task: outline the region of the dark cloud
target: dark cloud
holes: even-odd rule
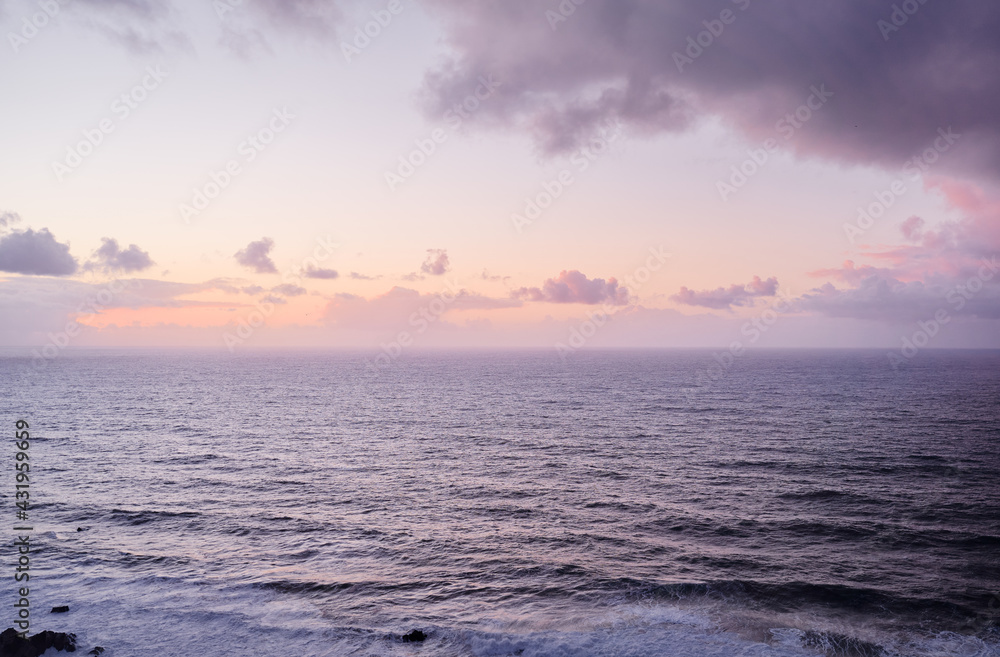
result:
[[[448,270],[449,266],[449,259],[446,250],[440,249],[427,249],[428,256],[425,261],[421,266],[421,271],[426,274],[438,276],[445,274]]]
[[[74,274],[78,267],[77,261],[70,254],[68,245],[59,243],[46,227],[36,232],[31,229],[16,231],[0,237],[0,271],[23,274],[51,276],[66,276]]]
[[[774,297],[777,291],[778,281],[773,277],[762,281],[759,276],[755,276],[749,284],[743,285],[734,284],[727,288],[720,287],[714,290],[708,290],[696,291],[682,286],[678,294],[671,296],[671,300],[686,305],[704,307],[714,309],[729,309],[733,306],[751,306],[757,297]]]
[[[110,272],[123,272],[128,273],[141,271],[147,269],[155,264],[147,252],[142,250],[136,244],[130,244],[128,248],[124,250],[120,249],[118,242],[111,238],[102,238],[102,246],[96,251],[92,260],[87,262],[83,269]]]
[[[534,133],[546,152],[568,151],[605,119],[616,118],[635,130],[650,133],[684,130],[701,116],[720,116],[753,138],[774,137],[776,123],[807,100],[813,86],[825,85],[834,95],[790,143],[800,152],[847,162],[897,166],[932,144],[940,127],[962,133],[961,150],[1000,172],[1000,87],[990,84],[1000,60],[1000,4],[983,2],[913,3],[920,8],[886,39],[878,21],[890,19],[898,0],[845,0],[834,3],[766,3],[755,0],[589,0],[554,28],[544,13],[556,4],[516,0],[469,3],[462,0],[428,0],[444,19],[453,57],[426,77],[428,111],[436,116],[469,94],[482,74],[495,74],[504,84],[469,120],[499,126],[515,126]],[[674,53],[685,55],[689,37],[694,39],[726,9],[735,18],[700,52],[680,70]]]
[[[326,280],[331,280],[339,278],[339,274],[336,270],[330,269],[320,268],[310,265],[303,271],[303,275],[307,278]]]
[[[558,23],[550,18],[560,4],[533,0],[495,0],[471,3],[461,0],[427,0],[426,6],[440,18],[452,55],[425,75],[425,108],[436,118],[477,91],[483,77],[503,83],[467,120],[504,129],[514,126],[534,135],[545,152],[565,152],[579,145],[608,120],[618,120],[634,131],[651,134],[685,130],[703,117],[716,115],[754,139],[774,137],[777,123],[807,100],[813,87],[825,85],[834,95],[786,145],[798,152],[844,162],[896,167],[933,144],[941,128],[963,135],[946,165],[967,171],[1000,173],[1000,88],[990,83],[1000,62],[1000,3],[965,1],[955,3],[887,0],[843,0],[839,2],[767,3],[756,0],[596,0],[561,3],[576,9]],[[261,0],[228,5],[234,10],[218,17],[223,41],[241,53],[264,47],[272,32],[310,35],[334,45],[349,32],[342,9],[358,4],[328,0]],[[142,51],[184,40],[175,3],[146,0],[80,0],[67,11],[130,49]],[[718,20],[723,11],[732,12],[727,25]],[[714,36],[707,31],[706,22],[722,33]],[[901,12],[903,6],[917,8],[911,16]]]
[[[279,273],[276,267],[269,255],[274,246],[274,241],[270,238],[265,237],[258,241],[252,242],[245,248],[237,252],[234,256],[236,260],[239,264],[251,269],[258,273]]]
[[[511,292],[512,298],[537,302],[564,303],[627,305],[629,301],[628,289],[620,286],[614,277],[607,280],[596,278],[591,280],[577,270],[567,271],[563,270],[557,277],[548,279],[539,287],[523,287]]]

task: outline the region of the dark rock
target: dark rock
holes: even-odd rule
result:
[[[29,641],[20,637],[14,628],[10,628],[0,633],[0,655],[7,657],[23,657],[34,654]]]
[[[69,606],[57,606],[52,608],[50,613],[65,613],[69,611]]]
[[[407,634],[402,637],[402,641],[407,642],[422,642],[428,637],[425,633],[419,630],[414,630]]]
[[[96,646],[87,654],[91,655],[95,655],[94,656],[100,655],[106,650],[102,647],[98,646]]]
[[[76,638],[75,634],[60,633],[49,631],[45,631],[30,637],[30,641],[37,651],[35,655],[40,655],[50,648],[54,648],[58,651],[76,652]]]
[[[81,532],[85,530],[81,527],[78,527],[76,531],[79,532]]]
[[[9,628],[0,633],[0,657],[38,657],[51,647],[59,651],[76,652],[76,638],[74,634],[69,634],[44,631],[27,639],[21,638],[13,628]]]

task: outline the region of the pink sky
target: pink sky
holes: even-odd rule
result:
[[[896,348],[943,311],[947,316],[930,347],[1000,347],[1000,188],[1000,96],[995,85],[1000,9],[987,2],[918,5],[903,21],[889,2],[854,1],[787,11],[746,0],[534,2],[385,1],[212,3],[105,0],[42,3],[14,0],[0,11],[6,43],[0,54],[7,134],[0,163],[0,346],[195,345],[232,350],[281,345],[369,348],[476,346],[590,347],[869,346]]]

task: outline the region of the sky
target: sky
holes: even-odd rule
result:
[[[907,361],[926,348],[1000,348],[1000,5],[984,0],[846,0],[832,4],[751,0],[169,0],[8,0],[0,3],[0,106],[5,127],[0,162],[0,345],[30,348],[48,358],[71,346],[200,346],[231,352],[273,346],[362,348],[385,362],[420,347],[539,347],[566,356],[580,349],[618,347],[713,347],[736,355],[755,347],[878,347]]]

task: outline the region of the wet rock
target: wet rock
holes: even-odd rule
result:
[[[52,608],[50,613],[67,613],[69,610],[69,606],[57,606]]]
[[[15,629],[9,628],[0,633],[0,654],[4,657],[38,657],[50,648],[54,648],[58,651],[75,652],[76,648],[76,636],[72,634],[60,633],[49,631],[45,631],[26,639],[19,636]]]
[[[419,630],[414,630],[407,634],[402,637],[402,641],[407,642],[422,642],[428,637],[425,633]]]
[[[44,631],[29,638],[30,642],[35,649],[37,655],[40,655],[50,648],[54,648],[58,651],[75,652],[76,648],[76,638],[75,634],[71,634],[48,631]]]
[[[98,646],[96,646],[87,654],[97,656],[102,654],[105,650],[105,648]]]

